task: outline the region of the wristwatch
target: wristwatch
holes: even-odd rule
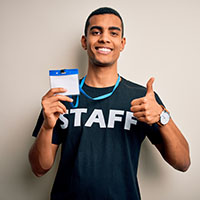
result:
[[[161,104],[161,106],[163,109],[162,113],[160,114],[160,118],[158,122],[157,123],[160,127],[161,125],[161,127],[165,125],[169,122],[170,118],[170,114],[168,110],[163,106]]]

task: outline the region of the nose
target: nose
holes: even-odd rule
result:
[[[110,43],[110,38],[108,33],[107,32],[103,32],[100,36],[99,38],[99,42],[102,43]]]

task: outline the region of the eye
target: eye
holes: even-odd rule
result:
[[[100,35],[101,32],[99,31],[92,31],[92,35],[96,36],[94,35]]]
[[[116,32],[112,31],[111,34],[113,36],[117,36],[120,35]]]

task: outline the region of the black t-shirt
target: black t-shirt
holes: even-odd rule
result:
[[[150,126],[137,120],[130,110],[132,100],[138,98],[144,97],[146,93],[146,88],[126,80],[123,77],[118,87],[110,97],[105,99],[96,101],[89,99],[82,94],[79,97],[79,104],[77,108],[73,108],[69,103],[64,103],[68,109],[68,114],[60,116],[54,129],[52,143],[57,144],[62,144],[61,157],[57,173],[51,194],[51,200],[129,200],[139,200],[140,196],[137,178],[138,161],[141,144],[147,135],[153,144],[159,143],[161,138],[157,125]],[[96,97],[111,92],[114,87],[100,88],[95,88],[84,85],[83,88],[86,93],[93,97]],[[36,126],[33,135],[37,136],[43,120],[41,113]],[[159,104],[163,104],[157,95],[155,96]]]

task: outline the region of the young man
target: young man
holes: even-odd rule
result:
[[[154,92],[152,87],[154,79],[152,77],[147,83],[147,89],[141,86],[126,80],[118,75],[117,70],[117,61],[121,51],[125,48],[126,41],[123,35],[124,28],[122,19],[116,11],[110,8],[100,8],[91,13],[87,20],[85,28],[85,35],[81,38],[82,47],[88,52],[88,72],[86,78],[81,80],[81,92],[78,103],[78,108],[71,105],[76,103],[76,98],[72,99],[66,96],[56,94],[66,90],[62,88],[55,88],[50,90],[42,99],[42,105],[43,109],[35,129],[33,135],[37,137],[29,153],[29,157],[33,172],[38,176],[42,176],[52,167],[59,144],[62,144],[61,158],[56,178],[52,189],[51,196],[51,200],[84,200],[88,199],[97,200],[109,199],[120,200],[139,200],[140,196],[137,179],[137,170],[140,147],[143,140],[147,136],[160,152],[164,159],[172,166],[176,169],[183,171],[187,170],[190,164],[189,149],[187,142],[182,134],[175,124],[159,98]]]

